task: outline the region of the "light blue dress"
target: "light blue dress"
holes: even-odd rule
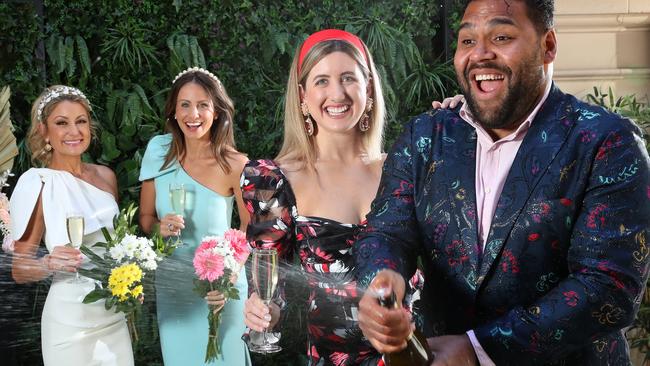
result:
[[[154,137],[148,144],[142,163],[139,181],[154,179],[156,195],[156,209],[159,219],[172,212],[169,190],[170,183],[183,184],[186,191],[185,228],[180,235],[184,245],[176,249],[173,255],[163,261],[156,272],[157,314],[163,359],[166,366],[204,365],[204,361],[208,335],[208,307],[204,299],[193,291],[193,280],[196,276],[192,264],[193,255],[202,237],[209,235],[221,235],[226,229],[230,228],[234,196],[225,197],[206,187],[189,176],[178,162],[174,162],[162,171],[161,169],[172,138],[170,134]],[[219,338],[222,354],[213,365],[244,366],[251,365],[247,348],[241,337],[245,330],[243,315],[244,300],[249,292],[245,272],[242,268],[236,284],[240,294],[241,300],[229,300],[224,307],[219,328]]]

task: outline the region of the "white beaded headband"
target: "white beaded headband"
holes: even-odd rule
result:
[[[73,87],[65,86],[60,86],[48,90],[41,100],[38,106],[37,113],[37,119],[41,122],[43,122],[42,118],[42,114],[45,107],[52,102],[58,98],[65,96],[77,96],[82,98],[88,102],[88,100],[84,94],[78,89]]]
[[[197,67],[192,67],[182,71],[178,74],[177,74],[172,83],[173,84],[181,77],[186,74],[192,72],[199,72],[204,74],[208,76],[214,80],[220,88],[222,86],[221,82],[218,77],[209,71],[205,69]]]

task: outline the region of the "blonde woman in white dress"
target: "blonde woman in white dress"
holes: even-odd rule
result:
[[[45,90],[35,102],[32,111],[32,124],[28,139],[33,160],[45,168],[33,168],[24,173],[17,182],[10,203],[13,238],[16,242],[12,265],[12,277],[19,283],[39,281],[52,276],[52,282],[43,311],[41,322],[42,352],[45,365],[69,365],[128,366],[134,364],[130,337],[123,314],[105,310],[103,300],[88,305],[82,303],[83,297],[94,288],[94,281],[82,278],[82,282],[71,282],[78,267],[88,265],[88,261],[79,250],[71,247],[66,227],[66,217],[72,214],[84,216],[83,244],[90,245],[103,240],[100,228],[105,227],[112,231],[112,218],[118,213],[116,176],[108,167],[82,162],[81,155],[90,147],[92,124],[88,99],[77,89],[64,86],[54,86]],[[39,258],[35,255],[43,239],[49,254]]]

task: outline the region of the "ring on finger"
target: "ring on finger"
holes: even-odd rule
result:
[[[173,232],[174,230],[174,225],[170,223],[168,223],[167,226],[168,230]]]

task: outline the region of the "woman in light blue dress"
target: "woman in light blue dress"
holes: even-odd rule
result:
[[[140,201],[140,224],[145,232],[159,231],[165,237],[180,236],[182,243],[169,258],[162,262],[156,273],[157,312],[164,365],[203,365],[208,338],[208,303],[222,313],[219,334],[221,354],[213,365],[244,366],[251,364],[247,348],[241,337],[245,330],[243,318],[243,300],[229,300],[224,303],[222,295],[212,293],[208,302],[193,291],[195,274],[192,262],[195,250],[204,236],[221,234],[231,226],[233,203],[237,201],[241,227],[246,228],[248,216],[242,202],[239,186],[239,177],[247,158],[235,149],[232,122],[234,111],[233,104],[218,78],[206,70],[194,68],[181,72],[175,79],[165,109],[167,134],[155,137],[149,142],[143,159],[139,178],[142,182]],[[182,185],[186,193],[184,212],[173,212],[170,196],[170,187]],[[246,297],[248,291],[245,272],[242,268],[238,276],[232,278],[242,297]]]

